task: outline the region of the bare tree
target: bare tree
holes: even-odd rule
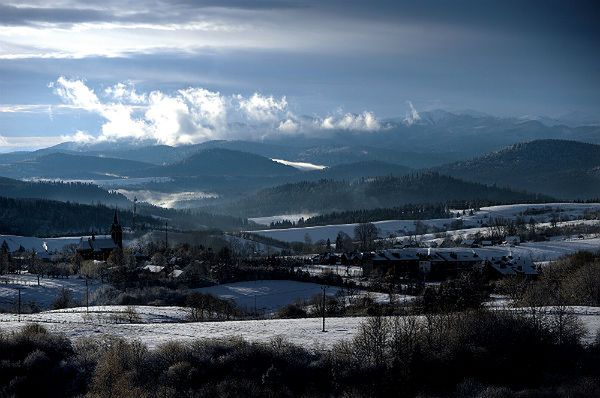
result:
[[[365,251],[370,250],[374,247],[374,243],[378,236],[378,230],[376,226],[372,223],[361,223],[356,226],[354,230],[355,238],[360,244],[361,250]]]

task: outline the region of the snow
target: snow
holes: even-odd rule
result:
[[[263,254],[271,255],[272,254],[281,252],[281,248],[247,239],[231,235],[225,234],[224,237],[229,243],[236,246],[234,249],[235,252],[244,252],[248,254],[258,253]]]
[[[21,315],[22,322],[17,322],[17,314],[0,314],[0,331],[14,331],[24,326],[25,322],[38,322],[52,332],[62,333],[73,340],[107,335],[138,340],[152,348],[170,341],[188,342],[200,339],[215,339],[242,338],[249,341],[267,342],[279,335],[291,342],[310,349],[326,349],[343,340],[351,339],[356,333],[364,318],[326,318],[326,333],[321,332],[322,318],[234,321],[186,323],[165,322],[132,324],[114,322],[114,318],[108,313],[99,318],[104,313],[96,311],[88,318],[85,313],[85,307],[73,311]],[[154,309],[163,307],[134,307],[138,313],[145,313],[146,320],[152,316]],[[166,316],[173,313],[185,314],[185,309],[176,310],[171,307]],[[110,312],[122,312],[126,309],[117,309]]]
[[[148,271],[152,273],[159,273],[166,267],[149,264],[145,266],[141,269]]]
[[[358,332],[361,324],[367,319],[363,317],[326,318],[326,333],[321,332],[322,322],[321,318],[204,322],[194,323],[180,321],[186,318],[186,309],[178,307],[159,307],[139,306],[133,307],[145,323],[116,323],[115,315],[126,311],[127,307],[122,306],[112,307],[90,307],[90,316],[86,315],[85,308],[79,308],[34,314],[21,315],[22,322],[18,322],[18,317],[14,314],[0,314],[0,331],[14,331],[24,326],[26,322],[37,322],[53,332],[62,333],[67,337],[75,340],[83,338],[100,337],[107,335],[138,340],[152,348],[164,343],[172,341],[188,342],[200,339],[217,339],[240,338],[254,342],[267,342],[276,337],[282,337],[294,344],[313,350],[327,350],[340,341],[352,339]],[[600,328],[600,307],[570,307],[579,317],[588,331],[584,341],[591,342]],[[125,316],[118,321],[125,322]]]
[[[37,252],[46,252],[46,246],[48,252],[62,251],[65,246],[72,244],[78,245],[80,241],[81,237],[68,237],[46,238],[31,237],[12,235],[0,235],[0,245],[2,241],[6,241],[10,251],[17,251],[21,245],[27,251],[35,250]],[[110,238],[110,235],[98,235],[97,238]]]
[[[581,219],[586,212],[593,211],[600,211],[600,203],[548,203],[546,204],[520,204],[483,207],[472,215],[467,214],[454,218],[419,220],[424,224],[430,227],[443,228],[448,229],[453,221],[462,220],[463,226],[462,233],[477,232],[476,228],[496,218],[514,220],[521,216],[526,222],[533,217],[537,222],[548,223],[553,213],[557,214],[559,221],[564,222]],[[287,242],[303,242],[306,234],[310,236],[313,242],[329,239],[334,242],[339,231],[343,231],[350,236],[354,236],[354,229],[357,223],[282,229],[274,229],[251,231],[250,232]],[[380,230],[380,237],[397,236],[407,235],[414,231],[416,220],[386,220],[372,223]],[[522,214],[529,209],[540,210],[547,208],[551,210],[542,214],[530,215]],[[597,220],[589,220],[588,223],[597,223]],[[479,228],[479,232],[485,232],[485,228]],[[262,217],[261,219],[269,219],[269,217]],[[560,212],[554,212],[557,208]],[[456,213],[460,211],[451,210]]]
[[[483,258],[488,258],[511,254],[515,257],[528,258],[536,262],[556,260],[560,257],[580,251],[587,251],[596,252],[600,251],[600,238],[594,238],[590,239],[575,239],[555,240],[540,242],[530,242],[522,243],[518,246],[511,247],[509,246],[496,246],[472,249]]]
[[[353,223],[351,224],[341,224],[321,226],[281,229],[274,229],[250,231],[249,232],[287,242],[304,242],[304,238],[307,233],[310,236],[313,242],[330,239],[330,241],[334,242],[340,230],[350,236],[354,236],[354,229],[359,224]],[[392,234],[396,235],[400,234],[404,235],[415,229],[415,220],[387,220],[385,221],[379,221],[374,223],[380,231],[380,237],[386,237]],[[451,223],[454,219],[434,219],[432,220],[423,220],[429,225],[434,225],[440,228]]]
[[[322,285],[314,283],[301,282],[286,280],[257,280],[224,284],[208,287],[195,289],[195,291],[211,294],[223,299],[234,301],[239,308],[248,312],[253,312],[256,304],[256,310],[260,313],[272,314],[280,308],[298,301],[306,301],[314,297],[322,294]],[[335,287],[328,287],[325,294],[333,296],[337,294],[342,289]]]
[[[305,162],[297,162],[280,159],[271,159],[272,161],[289,166],[293,167],[300,170],[305,171],[323,170],[324,169],[328,167],[324,165],[319,165],[311,163]]]
[[[448,229],[453,220],[462,220],[463,228],[445,232],[446,236],[452,239],[467,239],[476,234],[486,235],[490,232],[487,228],[480,225],[496,218],[510,219],[514,220],[518,217],[523,217],[527,223],[530,217],[537,219],[539,227],[550,226],[550,220],[552,213],[558,214],[560,221],[556,225],[563,226],[578,224],[596,225],[600,224],[600,220],[582,220],[583,215],[589,211],[600,211],[600,203],[550,203],[546,204],[522,204],[484,207],[472,215],[462,215],[457,218],[420,220],[423,224],[433,227]],[[544,242],[528,242],[515,246],[493,246],[473,249],[484,258],[498,257],[511,254],[515,257],[529,258],[535,261],[545,261],[554,260],[564,255],[573,253],[580,250],[593,251],[600,251],[600,238],[585,235],[584,239],[565,237],[556,237]],[[354,223],[322,226],[252,231],[253,233],[287,242],[303,242],[306,234],[310,236],[313,242],[329,239],[334,242],[340,230],[353,237],[356,224]],[[379,229],[380,237],[386,239],[390,236],[397,236],[391,240],[400,243],[405,242],[409,239],[427,244],[437,243],[444,238],[439,238],[433,233],[418,235],[410,235],[415,228],[416,220],[387,220],[372,223]],[[552,209],[542,214],[530,215],[522,215],[527,209]]]
[[[80,302],[84,301],[86,292],[85,279],[72,277],[68,278],[40,278],[40,284],[38,287],[36,275],[24,274],[18,275],[14,274],[0,275],[0,310],[12,310],[16,307],[18,298],[18,289],[21,289],[21,302],[24,306],[30,303],[34,303],[41,309],[46,309],[51,308],[53,302],[63,288],[73,291],[73,299]],[[98,281],[88,280],[90,294],[97,289],[100,285]]]

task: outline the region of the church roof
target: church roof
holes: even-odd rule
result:
[[[99,252],[107,250],[112,250],[118,247],[117,246],[114,241],[110,238],[96,238],[94,239],[90,238],[84,239],[86,238],[81,238],[78,248],[78,250],[84,251],[91,250],[95,252]]]

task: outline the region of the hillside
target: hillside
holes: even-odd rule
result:
[[[470,181],[509,187],[513,189],[537,192],[563,199],[584,199],[600,197],[600,145],[564,140],[539,140],[518,144],[506,148],[471,160],[458,162],[436,168],[438,172]]]
[[[399,177],[383,177],[359,180],[354,182],[327,180],[312,182],[305,181],[291,184],[286,184],[262,190],[253,195],[228,205],[221,206],[218,210],[231,214],[243,215],[245,217],[256,217],[291,213],[314,212],[318,213],[349,210],[393,207],[409,203],[435,203],[462,200],[467,201],[488,201],[498,203],[533,202],[550,199],[538,195],[468,182],[435,173],[424,173]]]
[[[50,236],[89,233],[93,230],[97,233],[107,233],[114,213],[114,208],[101,205],[95,206],[38,199],[19,199],[0,197],[0,234],[9,234],[29,236]],[[160,221],[150,216],[139,216],[137,222],[152,227],[160,227]],[[132,216],[130,211],[119,210],[119,219],[124,226],[131,226]]]
[[[151,166],[150,164],[131,160],[94,156],[90,156],[62,153],[53,153],[30,159],[24,160],[13,163],[0,165],[0,175],[13,178],[23,178],[32,177],[66,179],[100,179],[113,178],[129,174],[134,170],[145,169]]]
[[[119,193],[108,191],[96,185],[92,184],[69,182],[28,182],[2,177],[0,177],[0,191],[3,196],[14,198],[25,198],[42,199],[89,204],[101,203],[107,205],[112,205],[129,206],[130,204],[126,197]]]
[[[410,172],[411,168],[402,165],[375,160],[364,161],[346,164],[340,164],[322,170],[318,170],[307,172],[301,175],[301,179],[308,180],[332,179],[339,180],[348,180],[366,177],[387,176],[401,176]]]
[[[213,148],[200,151],[179,162],[168,165],[153,168],[143,171],[143,175],[154,176],[167,176],[171,177],[194,176],[261,176],[263,177],[298,174],[298,169],[275,162],[268,158],[262,156],[249,153],[218,148]]]

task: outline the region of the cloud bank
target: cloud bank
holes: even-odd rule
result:
[[[259,139],[274,135],[311,134],[335,131],[370,132],[381,130],[383,126],[372,112],[366,111],[359,114],[338,112],[322,117],[297,116],[291,111],[286,96],[278,98],[257,93],[247,96],[239,94],[225,95],[199,87],[190,87],[170,93],[160,91],[138,92],[132,82],[120,82],[97,93],[82,80],[73,80],[62,76],[49,85],[67,106],[80,109],[100,116],[103,121],[97,136],[77,129],[73,134],[64,136],[65,140],[87,143],[113,141],[125,139],[141,140],[151,140],[161,144],[174,145],[190,144],[219,139]]]

